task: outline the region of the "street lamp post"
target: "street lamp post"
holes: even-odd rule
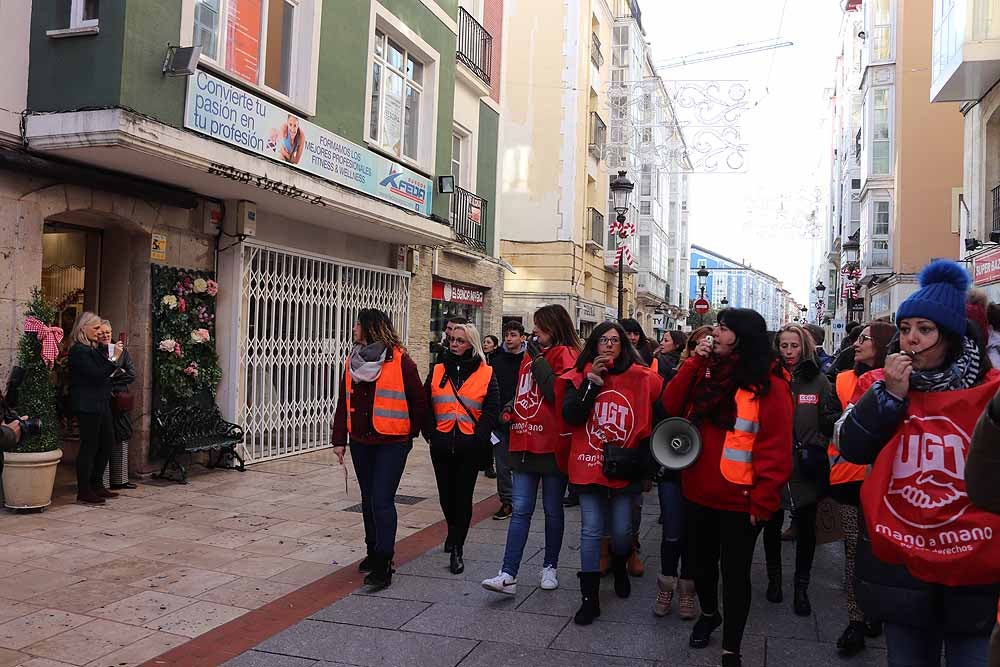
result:
[[[703,266],[697,271],[699,292],[699,299],[704,299],[706,287],[707,279],[710,273],[706,267]],[[699,313],[699,326],[704,326],[704,313]]]
[[[629,198],[634,188],[634,183],[628,179],[624,170],[620,170],[615,178],[611,181],[610,186],[613,202],[613,207],[616,213],[616,222],[615,229],[618,240],[617,256],[618,264],[618,289],[617,312],[619,322],[624,318],[624,279],[623,275],[624,253],[624,243],[629,234],[626,225],[626,214],[628,210]]]
[[[822,325],[822,317],[825,310],[825,292],[827,288],[820,279],[814,289],[817,294],[817,311],[816,315],[817,319],[817,324]]]
[[[852,235],[847,242],[843,244],[842,248],[847,262],[841,271],[845,277],[843,293],[846,301],[846,314],[845,321],[851,320],[854,307],[860,288],[858,284],[858,278],[860,277],[859,266],[860,242]]]

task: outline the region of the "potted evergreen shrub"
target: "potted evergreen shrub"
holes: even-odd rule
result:
[[[2,478],[5,507],[18,509],[43,508],[50,504],[58,465],[61,455],[56,406],[57,393],[52,381],[52,373],[42,355],[42,343],[36,333],[25,332],[20,339],[18,350],[18,365],[25,370],[24,380],[18,390],[16,411],[20,414],[41,418],[42,430],[40,435],[23,437],[17,450],[5,452]],[[50,325],[57,317],[54,308],[44,302],[40,290],[35,288],[25,315]]]

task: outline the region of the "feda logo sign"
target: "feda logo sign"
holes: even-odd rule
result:
[[[390,171],[387,177],[380,182],[380,186],[387,187],[393,193],[411,200],[418,204],[423,205],[426,199],[426,187],[421,183],[413,179],[408,177],[394,167],[390,167]]]
[[[884,501],[889,510],[901,521],[915,528],[937,528],[951,523],[960,517],[970,506],[965,489],[965,453],[970,441],[968,434],[945,416],[922,417],[912,416],[907,421],[907,428],[900,437],[892,469],[892,476]]]

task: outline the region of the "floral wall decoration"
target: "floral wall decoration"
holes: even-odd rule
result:
[[[216,332],[215,322],[216,300],[219,288],[212,273],[159,265],[153,265],[152,270],[152,295],[154,396],[158,399],[157,412],[174,407],[198,394],[208,394],[214,398],[222,375],[215,346]]]

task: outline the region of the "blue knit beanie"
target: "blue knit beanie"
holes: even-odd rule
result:
[[[906,318],[919,317],[931,320],[941,328],[958,335],[965,335],[967,325],[965,304],[970,283],[969,274],[961,265],[953,261],[940,259],[933,261],[922,270],[919,277],[920,288],[911,295],[899,306],[896,316],[897,323]]]

